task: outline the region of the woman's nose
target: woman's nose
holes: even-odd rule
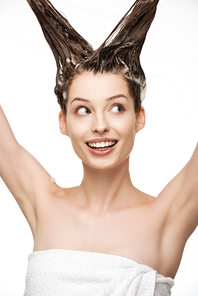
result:
[[[92,132],[101,134],[105,132],[108,132],[109,130],[110,129],[108,124],[104,116],[99,116],[101,117],[96,117],[93,123],[92,130]]]

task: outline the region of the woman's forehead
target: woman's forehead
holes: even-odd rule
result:
[[[107,97],[119,94],[119,93],[123,93],[124,95],[129,96],[128,90],[127,83],[123,77],[121,75],[109,73],[97,73],[95,74],[91,72],[84,72],[84,73],[77,76],[73,81],[70,87],[68,99],[72,99],[77,96],[88,98],[89,97]]]

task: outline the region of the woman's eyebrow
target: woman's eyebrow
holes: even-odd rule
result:
[[[75,101],[81,101],[85,102],[90,103],[90,101],[86,99],[78,97],[74,98],[71,103],[71,104]]]
[[[118,98],[123,97],[127,99],[128,101],[128,98],[123,94],[117,94],[119,95],[115,95],[106,99],[106,101],[108,101]]]
[[[117,94],[119,95],[115,95],[106,99],[106,101],[108,101],[118,98],[123,97],[127,99],[129,99],[123,94]],[[71,104],[75,101],[81,101],[85,102],[90,103],[90,101],[86,99],[79,97],[77,97],[73,99],[71,103]]]

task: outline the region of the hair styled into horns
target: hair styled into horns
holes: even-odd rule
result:
[[[70,24],[67,19],[62,16],[54,7],[49,0],[27,0],[35,14],[40,24],[46,39],[54,55],[56,61],[57,69],[55,92],[62,110],[66,112],[66,102],[68,90],[73,78],[84,71],[92,71],[95,73],[122,73],[129,86],[130,91],[135,100],[135,105],[136,111],[140,110],[142,100],[144,99],[146,87],[146,78],[140,63],[140,54],[148,31],[155,16],[157,5],[160,0],[136,0],[132,6],[120,21],[111,33],[98,49],[94,50],[90,44],[80,35],[74,29]]]

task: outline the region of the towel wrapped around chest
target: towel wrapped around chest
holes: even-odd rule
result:
[[[98,253],[80,251],[62,250],[55,249],[55,250],[40,251],[31,253],[28,259],[28,266],[26,278],[26,286],[24,296],[111,296],[167,296],[171,295],[171,289],[174,283],[173,279],[164,277],[151,268],[145,265],[139,264],[132,260],[121,256]]]

